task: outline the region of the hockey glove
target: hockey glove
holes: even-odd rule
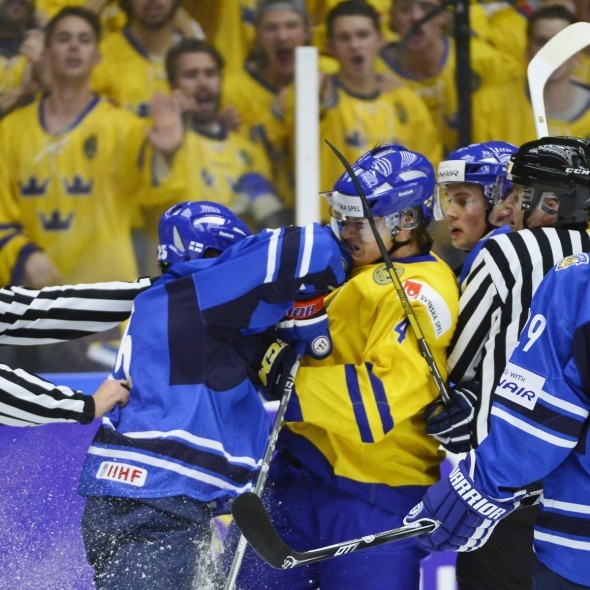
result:
[[[291,374],[291,370],[298,358],[294,348],[279,338],[268,337],[258,349],[250,366],[250,378],[266,397],[271,400],[281,399]]]
[[[470,439],[477,401],[477,395],[479,388],[479,383],[471,382],[448,390],[452,401],[447,407],[440,398],[436,400],[427,406],[424,416],[427,423],[426,432],[438,440],[445,449],[453,453],[469,452],[471,448]]]
[[[277,324],[279,336],[294,346],[301,357],[306,353],[316,359],[323,359],[331,353],[332,345],[328,323],[328,318],[324,304],[325,292],[319,292],[308,286],[304,285],[298,293],[298,297],[281,322]]]
[[[487,541],[496,525],[519,505],[517,497],[501,500],[494,499],[478,489],[472,478],[475,462],[475,455],[472,451],[451,473],[448,478],[440,481],[429,488],[422,501],[413,508],[404,519],[404,523],[409,524],[422,518],[440,524],[432,533],[416,537],[419,543],[426,551],[458,551],[465,552],[477,549]]]

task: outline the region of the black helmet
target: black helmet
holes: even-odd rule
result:
[[[513,183],[522,185],[531,189],[524,194],[523,210],[531,210],[537,206],[542,196],[549,192],[559,199],[559,208],[556,226],[587,222],[590,206],[590,141],[574,137],[546,137],[525,143],[511,157],[507,172],[507,178]]]

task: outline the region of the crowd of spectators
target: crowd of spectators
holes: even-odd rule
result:
[[[313,44],[320,50],[320,189],[329,188],[342,169],[322,140],[327,138],[352,161],[376,144],[396,142],[426,155],[434,166],[457,147],[458,105],[452,11],[442,0],[216,0],[0,0],[0,280],[3,286],[18,284],[32,287],[97,280],[131,280],[142,274],[153,274],[155,220],[174,201],[204,198],[227,205],[257,230],[294,222],[294,75],[296,47]],[[472,136],[474,141],[502,140],[518,145],[535,137],[526,84],[526,63],[549,38],[572,22],[590,19],[588,3],[580,0],[471,2]],[[547,84],[546,99],[550,133],[586,137],[590,135],[590,58],[583,54],[560,68]],[[85,353],[64,360],[58,346],[43,370],[83,370],[97,368]],[[434,227],[437,246],[444,257],[449,245],[448,234]],[[29,349],[26,355],[39,371],[39,360]]]

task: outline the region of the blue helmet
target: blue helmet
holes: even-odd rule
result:
[[[168,265],[180,262],[203,258],[208,250],[212,249],[218,252],[222,252],[251,234],[247,226],[227,208],[214,202],[204,201],[193,202],[188,201],[174,205],[165,212],[160,219],[159,230],[158,260],[160,264]]]
[[[352,166],[365,195],[372,215],[385,218],[387,227],[395,234],[401,229],[411,229],[418,226],[421,222],[425,225],[432,219],[433,193],[435,183],[433,167],[425,156],[397,144],[387,144],[375,148],[361,156]],[[331,215],[340,221],[352,217],[365,217],[363,206],[350,175],[346,171],[335,184],[332,192],[327,194],[331,209]]]
[[[454,151],[439,164],[437,174],[437,187],[450,183],[472,183],[481,185],[484,196],[488,203],[492,204],[503,197],[510,185],[506,178],[506,169],[511,156],[517,151],[517,147],[509,143],[498,141],[490,141],[488,142],[472,144]]]

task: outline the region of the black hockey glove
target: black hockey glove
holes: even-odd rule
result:
[[[259,388],[264,396],[272,400],[280,400],[290,377],[291,370],[297,359],[297,355],[295,349],[281,339],[269,337],[265,340],[256,353],[250,367],[250,376],[255,385]]]
[[[479,388],[479,384],[475,382],[465,383],[450,389],[449,394],[452,402],[446,407],[440,398],[436,400],[427,406],[424,416],[427,423],[426,432],[438,440],[445,449],[453,453],[468,452],[471,448],[471,436]]]

